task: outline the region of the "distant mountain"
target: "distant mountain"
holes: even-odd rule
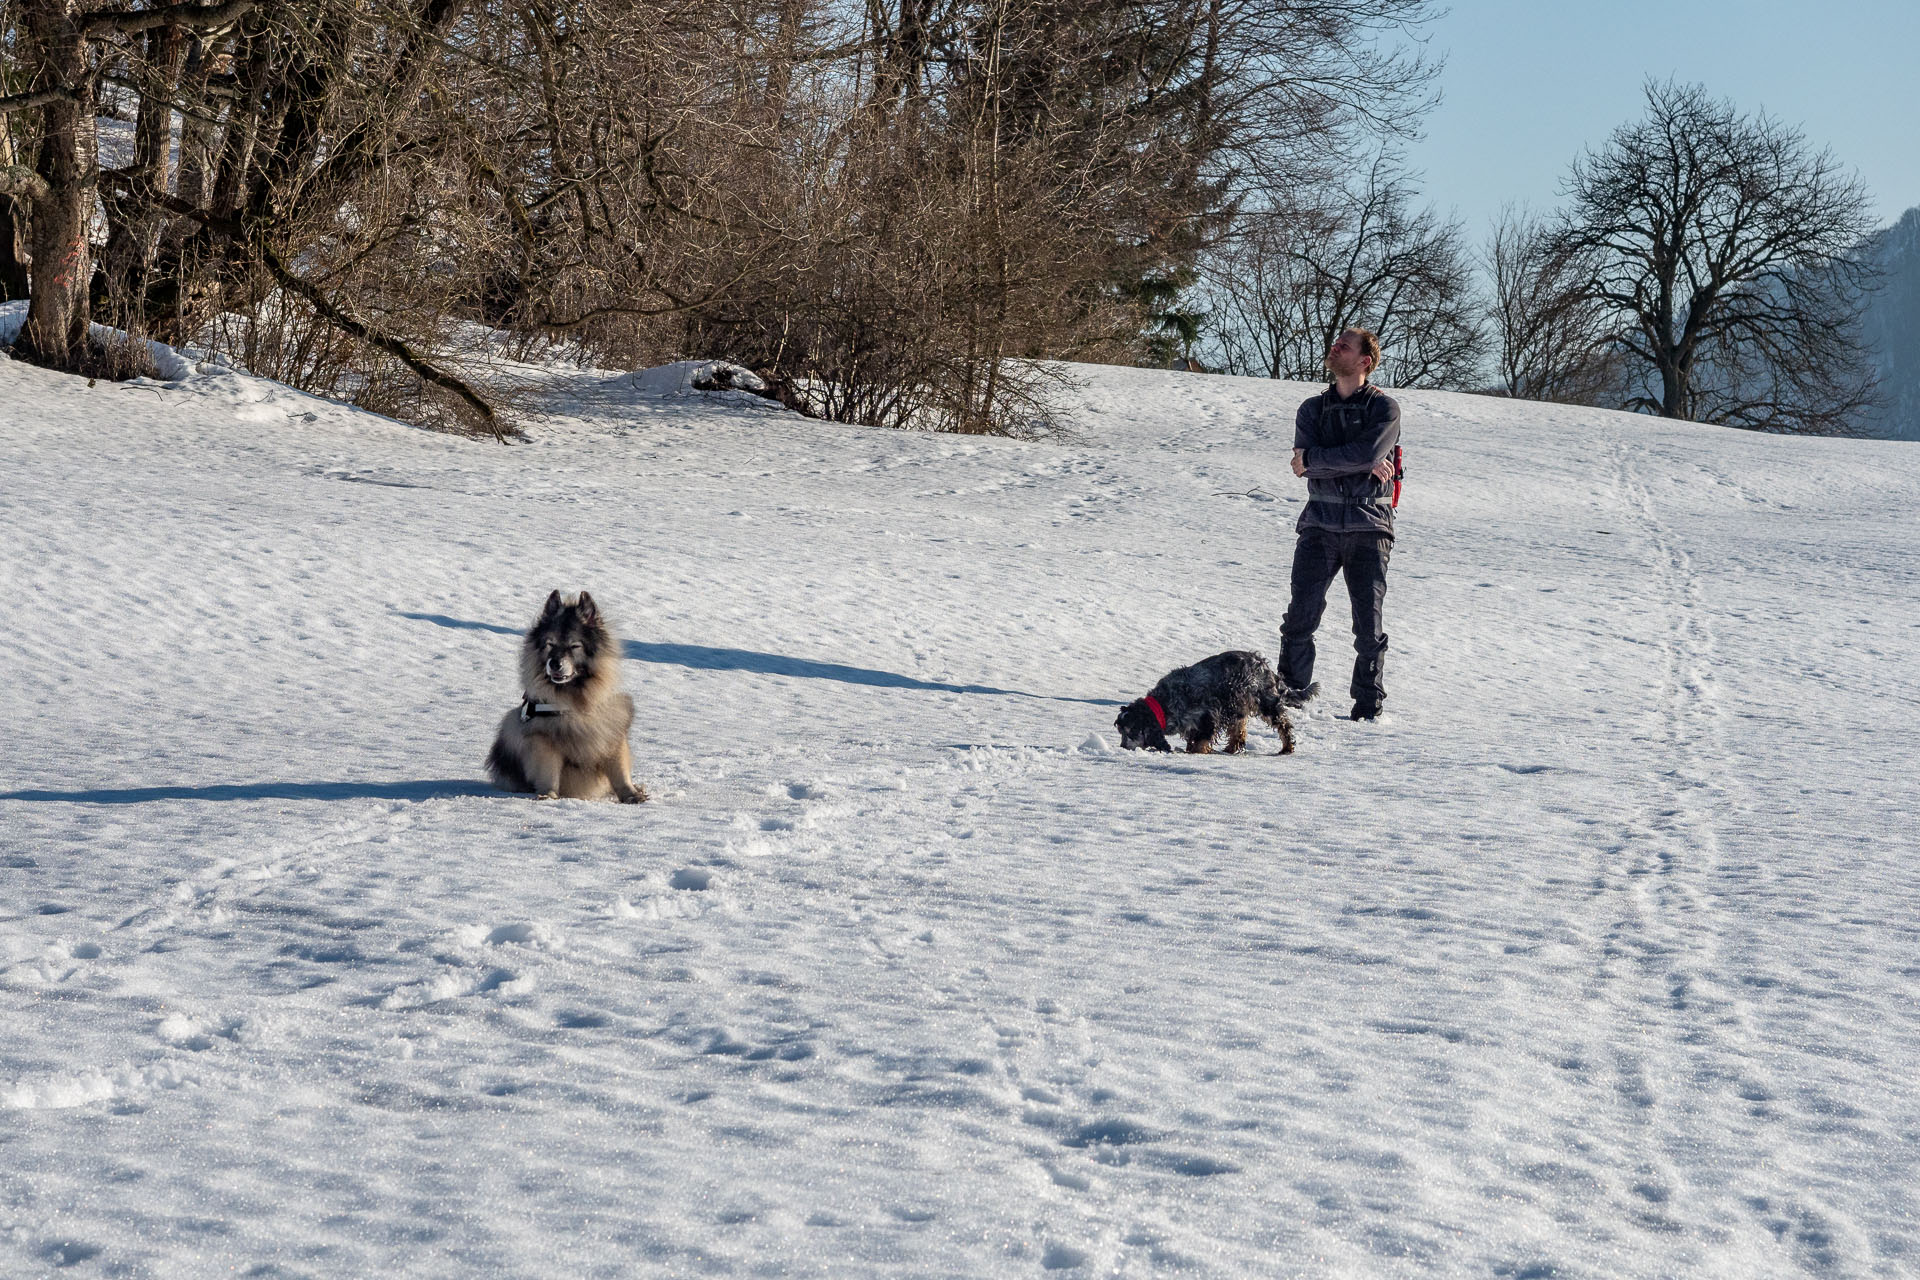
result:
[[[1875,236],[1871,254],[1884,274],[1880,291],[1872,298],[1865,316],[1866,337],[1876,351],[1876,365],[1883,380],[1888,416],[1885,430],[1874,433],[1905,439],[1920,440],[1920,207],[1908,210],[1896,224]]]

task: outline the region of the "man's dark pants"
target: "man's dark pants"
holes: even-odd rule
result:
[[[1356,655],[1351,691],[1356,707],[1369,714],[1377,711],[1384,700],[1383,667],[1388,641],[1383,622],[1386,575],[1393,541],[1391,535],[1371,530],[1348,532],[1308,529],[1299,534],[1291,576],[1292,598],[1282,624],[1282,649],[1278,673],[1284,686],[1303,690],[1311,681],[1315,657],[1313,635],[1323,616],[1327,591],[1336,573],[1344,574],[1351,602]]]

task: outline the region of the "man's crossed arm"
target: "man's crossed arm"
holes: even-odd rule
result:
[[[1370,474],[1377,480],[1383,483],[1390,482],[1393,478],[1395,469],[1393,459],[1389,456],[1381,459],[1371,468]],[[1294,448],[1292,459],[1292,471],[1298,477],[1306,476],[1305,448]]]

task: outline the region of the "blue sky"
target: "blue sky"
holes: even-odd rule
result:
[[[1748,111],[1764,110],[1803,129],[1812,144],[1827,147],[1866,183],[1883,225],[1920,202],[1920,0],[1848,0],[1838,5],[1789,0],[1707,3],[1702,0],[1612,0],[1606,3],[1519,3],[1515,0],[1455,0],[1448,15],[1427,27],[1430,49],[1447,57],[1440,83],[1443,101],[1425,120],[1423,138],[1405,149],[1430,202],[1465,219],[1470,239],[1478,243],[1503,203],[1528,203],[1541,211],[1560,204],[1559,185],[1580,148],[1600,144],[1614,127],[1641,115],[1646,77],[1697,82]]]

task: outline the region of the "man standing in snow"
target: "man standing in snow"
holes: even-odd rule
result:
[[[1291,575],[1291,599],[1282,624],[1282,649],[1277,674],[1295,706],[1318,692],[1311,682],[1315,655],[1313,636],[1324,612],[1326,593],[1336,573],[1343,573],[1351,601],[1356,658],[1351,688],[1354,720],[1374,720],[1384,703],[1383,664],[1388,641],[1383,622],[1386,575],[1394,535],[1393,482],[1401,419],[1398,404],[1367,381],[1380,360],[1381,348],[1373,332],[1351,327],[1337,337],[1324,361],[1333,381],[1327,390],[1303,403],[1297,413],[1292,470],[1308,481],[1309,498],[1296,526],[1298,535]]]

